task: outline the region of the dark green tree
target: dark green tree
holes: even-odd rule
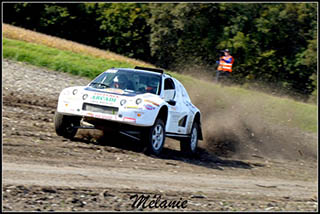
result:
[[[222,25],[218,24],[223,20],[219,16],[219,4],[206,4],[184,3],[154,3],[149,5],[152,16],[148,23],[150,24],[151,30],[151,55],[157,59],[157,65],[167,68],[176,67],[180,65],[192,62],[194,64],[206,64],[214,61],[218,54],[216,46],[222,33]]]
[[[99,3],[97,12],[99,15],[97,18],[97,22],[99,22],[99,26],[100,34],[99,41],[101,46],[115,52],[123,54],[130,57],[137,58],[145,60],[150,61],[150,48],[149,41],[150,29],[147,24],[147,20],[150,16],[148,4],[142,3],[116,3],[112,4],[104,3]]]

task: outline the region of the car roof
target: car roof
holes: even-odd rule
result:
[[[132,71],[136,71],[145,73],[154,74],[161,76],[162,75],[163,77],[167,77],[174,78],[172,77],[168,74],[162,73],[164,74],[162,74],[158,72],[145,70],[141,69],[127,68],[111,68],[103,72],[107,72],[109,70],[119,70]]]

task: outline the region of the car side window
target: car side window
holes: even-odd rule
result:
[[[164,90],[170,90],[175,89],[175,86],[173,80],[171,78],[167,78],[166,80],[165,78],[164,86]]]
[[[164,100],[168,102],[169,101],[171,101],[175,99],[176,92],[175,87],[174,81],[170,78],[166,78],[164,82]]]

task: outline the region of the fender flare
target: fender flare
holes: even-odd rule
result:
[[[198,138],[199,140],[203,140],[203,136],[201,122],[201,114],[198,110],[194,115],[192,119],[192,126],[193,125],[194,122],[197,122],[199,126],[198,134]],[[192,127],[191,125],[187,133],[191,133],[191,131]]]
[[[157,119],[157,118],[161,118],[163,121],[165,125],[166,125],[168,117],[168,106],[164,104],[165,105],[163,105],[160,107],[158,112],[155,118],[154,117],[153,125]]]

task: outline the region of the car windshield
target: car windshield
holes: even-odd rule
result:
[[[132,70],[123,70],[109,69],[100,75],[89,84],[89,86],[95,88],[99,89],[112,88],[121,89],[127,92],[138,93],[138,94],[145,93],[159,94],[160,88],[161,77],[160,75],[147,72],[136,71]]]

